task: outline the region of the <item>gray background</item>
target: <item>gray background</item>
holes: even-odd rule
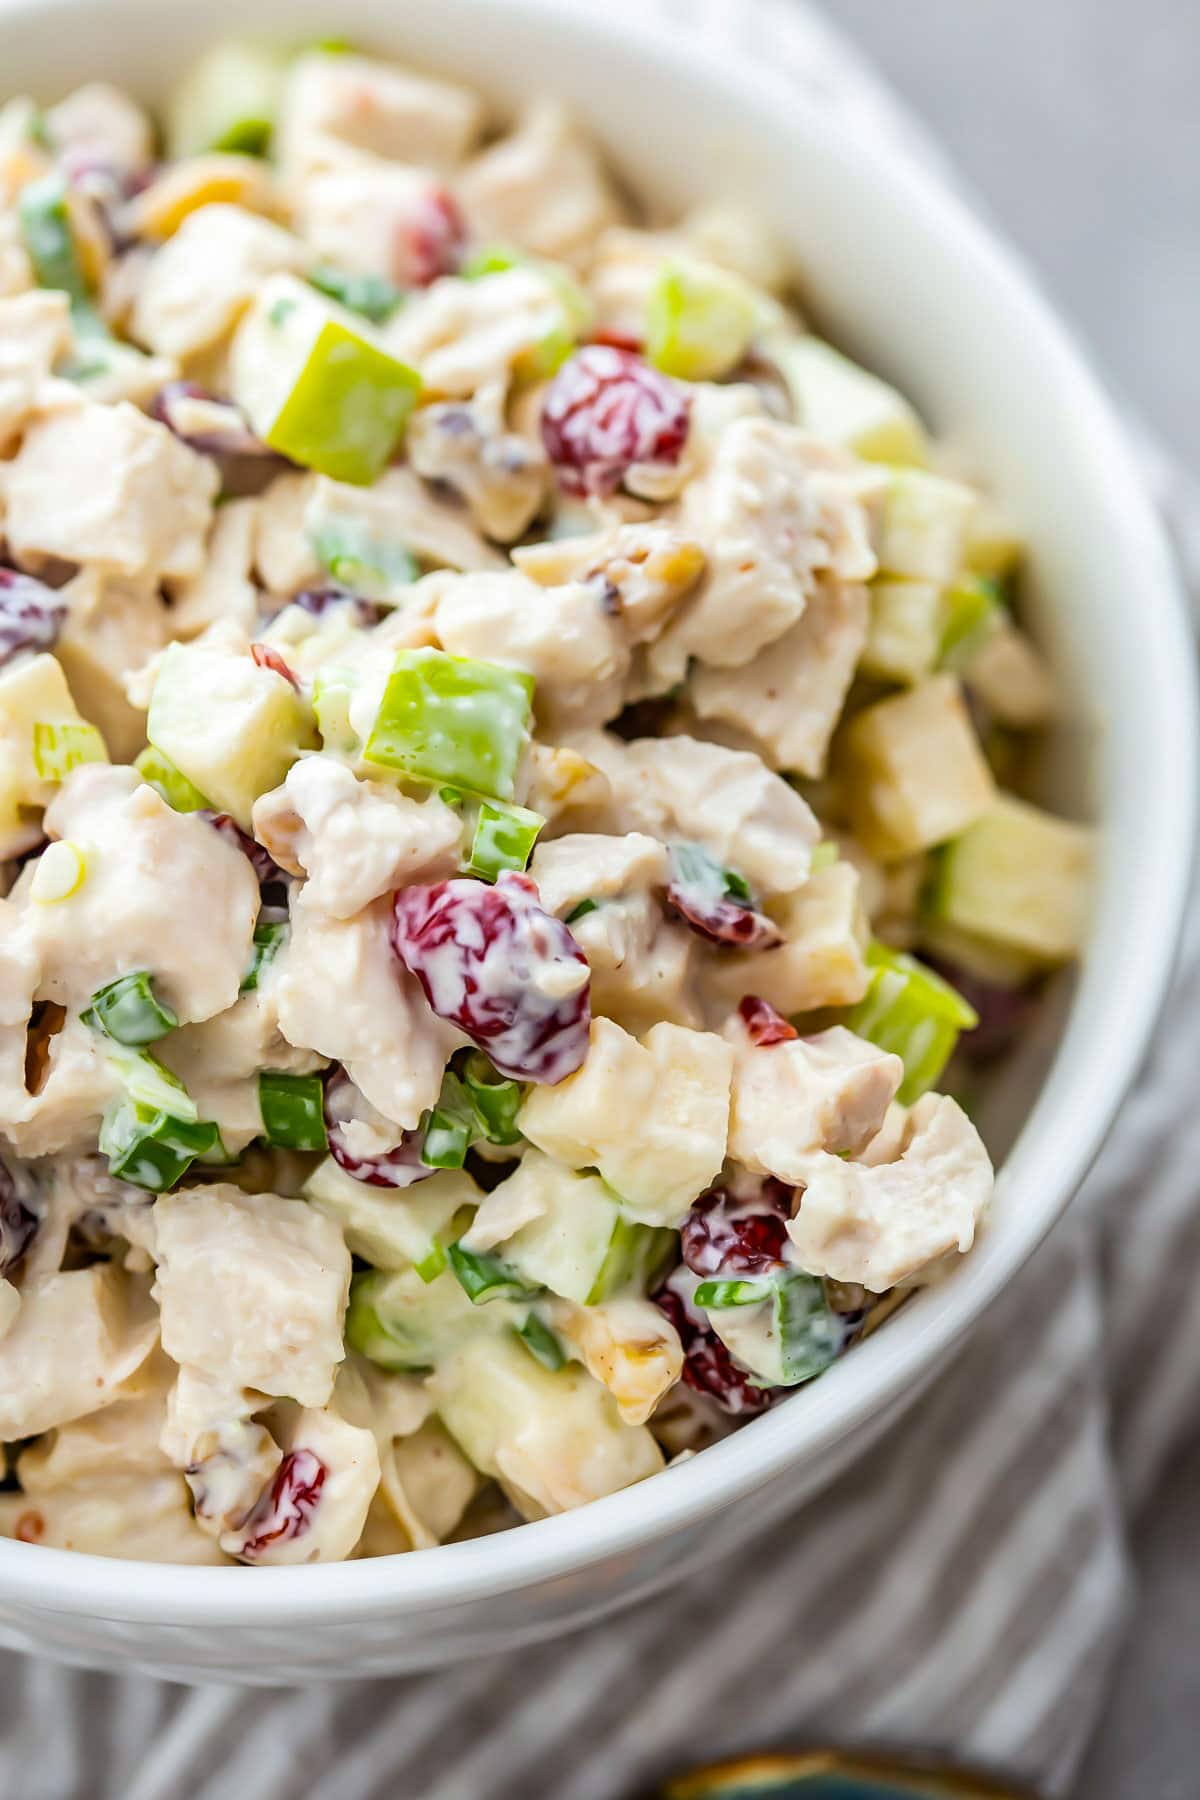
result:
[[[1025,251],[1066,316],[1082,331],[1107,382],[1195,472],[1200,459],[1200,0],[851,0],[824,0],[825,7],[924,116],[1008,236]],[[1196,1800],[1200,1779],[1200,1430],[1191,1454],[1181,1459],[1134,1538],[1141,1582],[1138,1610],[1104,1725],[1076,1792],[1079,1800]]]

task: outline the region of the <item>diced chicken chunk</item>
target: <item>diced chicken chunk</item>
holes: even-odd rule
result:
[[[534,254],[586,265],[598,234],[621,218],[621,208],[594,148],[573,123],[563,107],[551,101],[534,105],[515,133],[488,149],[463,171],[457,189],[475,236],[482,239],[514,244]]]
[[[280,1031],[276,985],[277,964],[272,960],[260,974],[255,988],[239,996],[232,1006],[209,1020],[179,1027],[156,1045],[155,1055],[180,1077],[199,1110],[200,1116],[218,1123],[225,1147],[232,1152],[243,1147],[263,1132],[257,1075],[263,1070],[308,1073],[323,1067],[323,1059],[309,1050],[292,1046]]]
[[[811,1158],[804,1172],[805,1192],[787,1230],[798,1262],[807,1271],[881,1292],[912,1278],[946,1256],[968,1252],[994,1186],[991,1165],[977,1131],[954,1100],[928,1093],[909,1112],[905,1144],[897,1161],[865,1166],[820,1152]]]
[[[174,612],[169,614],[154,586],[84,569],[59,592],[68,610],[55,650],[83,717],[99,728],[111,755],[117,762],[130,762],[145,743],[145,714],[128,701],[124,681],[129,670],[143,666],[165,645],[177,618]]]
[[[503,414],[503,393],[498,389],[482,391],[473,402],[445,402],[417,409],[407,431],[408,456],[413,468],[422,477],[447,484],[462,498],[477,528],[488,538],[507,545],[524,534],[541,508],[549,485],[549,464],[540,444],[507,429]]]
[[[297,239],[281,227],[238,205],[210,204],[189,214],[175,233],[154,255],[145,270],[134,309],[131,329],[137,340],[160,354],[179,358],[192,357],[227,340],[266,276],[302,269],[306,253]]]
[[[687,841],[704,845],[722,865],[736,870],[756,889],[765,894],[789,893],[805,881],[821,830],[808,805],[795,790],[765,767],[757,756],[681,735],[624,742],[606,733],[590,732],[577,735],[576,748],[608,776],[612,795],[604,810],[621,831],[643,831],[666,841]]]
[[[293,905],[291,938],[277,959],[276,989],[281,1031],[291,1044],[310,1047],[343,1065],[363,1094],[386,1118],[405,1129],[417,1127],[422,1112],[437,1100],[445,1064],[462,1041],[461,1036],[432,1013],[417,983],[392,954],[388,936],[391,906],[380,900],[350,920],[332,919],[305,903],[303,893]],[[329,995],[337,995],[337,1006],[330,1007]]]
[[[170,618],[173,635],[185,639],[199,634],[218,621],[230,622],[248,635],[254,635],[261,601],[253,576],[256,540],[260,527],[260,501],[251,497],[227,501],[213,515],[204,565],[197,575],[175,586]],[[149,659],[149,651],[143,657],[129,656],[125,667],[136,667]]]
[[[363,534],[369,543],[402,548],[426,564],[462,571],[500,571],[506,566],[502,555],[483,539],[465,510],[447,502],[409,468],[395,467],[388,470],[369,490],[318,478],[307,499],[303,523],[310,540],[319,532],[335,533],[339,527]]]
[[[655,1303],[634,1295],[623,1295],[596,1305],[582,1306],[555,1298],[548,1307],[554,1330],[579,1356],[589,1373],[612,1393],[622,1420],[629,1425],[642,1425],[650,1418],[662,1397],[681,1376],[683,1349],[677,1331]]]
[[[780,638],[803,614],[821,572],[857,583],[875,573],[861,473],[795,428],[768,419],[746,418],[730,423],[718,439],[709,472],[685,488],[681,514],[683,525],[705,548],[709,573],[697,596],[665,630],[650,656],[652,666],[664,688],[684,677],[689,657],[722,668],[743,666]]]
[[[0,1030],[0,1116],[4,1133],[21,1156],[34,1157],[93,1148],[104,1114],[121,1089],[117,1070],[102,1050],[102,1040],[75,1016],[65,1017],[48,1008],[35,1026],[24,1022]]]
[[[253,565],[266,588],[274,595],[289,596],[320,581],[325,573],[306,532],[305,519],[319,477],[307,472],[290,471],[276,477],[257,499],[253,537]]]
[[[256,1566],[283,1565],[345,1560],[351,1556],[365,1527],[367,1514],[380,1481],[380,1458],[375,1436],[369,1429],[348,1423],[331,1408],[311,1408],[290,1412],[278,1434],[285,1458],[276,1481],[286,1481],[289,1469],[295,1469],[298,1486],[320,1470],[319,1482],[305,1491],[312,1496],[299,1511],[302,1523],[296,1528],[295,1513],[288,1510],[286,1493],[277,1500],[274,1484],[269,1485],[249,1517],[220,1535],[221,1549]]]
[[[702,577],[707,561],[699,544],[661,521],[620,525],[610,531],[591,536],[559,539],[515,549],[512,560],[530,578],[548,587],[576,582],[599,583],[609,606],[619,617],[628,643],[640,644],[653,640]]]
[[[843,1027],[766,1046],[752,1044],[740,1020],[735,1017],[725,1031],[735,1050],[729,1144],[730,1157],[755,1173],[771,1175],[793,1184],[801,1179],[813,1151],[822,1150],[836,1155],[861,1152],[879,1130],[904,1074],[900,1057],[882,1052]]]
[[[424,284],[433,276],[446,272],[453,215],[448,212],[445,187],[427,170],[365,157],[351,166],[318,171],[300,189],[296,214],[296,230],[318,260],[352,272],[374,274],[401,287]]]
[[[65,293],[38,289],[0,300],[0,451],[5,450],[35,410],[54,364],[68,351],[71,341],[68,302]]]
[[[186,577],[199,572],[219,478],[216,467],[128,403],[115,405],[83,404],[42,417],[26,433],[16,457],[2,471],[2,491],[7,504],[5,528],[11,552],[24,563],[50,557],[94,565],[107,572],[152,582],[165,576]]]
[[[55,1274],[22,1289],[20,1312],[0,1344],[0,1441],[13,1442],[79,1419],[113,1402],[123,1382],[147,1360],[158,1338],[158,1321],[144,1283],[124,1275],[115,1263],[98,1263],[88,1268]]]
[[[463,399],[492,384],[506,385],[523,358],[532,359],[547,340],[560,340],[568,318],[561,287],[540,268],[520,266],[473,280],[445,277],[404,307],[382,333],[391,354],[419,370],[427,395]]]
[[[558,1085],[532,1088],[518,1119],[523,1133],[540,1148],[575,1168],[595,1168],[621,1198],[630,1216],[652,1225],[678,1226],[690,1204],[719,1171],[726,1149],[733,1053],[720,1038],[664,1022],[652,1027],[641,1044],[609,1019],[593,1020],[589,1053],[581,1070]]]
[[[78,87],[47,111],[44,124],[50,140],[59,156],[65,152],[72,165],[101,164],[125,173],[137,173],[148,167],[154,155],[154,132],[149,116],[128,95],[106,82],[91,82]]]
[[[377,157],[438,168],[452,168],[467,153],[481,126],[482,108],[478,97],[464,88],[417,75],[391,64],[356,56],[311,52],[294,61],[284,90],[276,136],[279,163],[288,177],[302,176],[315,169],[337,164],[347,152],[365,152]]]
[[[669,862],[665,846],[657,840],[639,832],[616,837],[590,833],[569,834],[536,847],[529,871],[538,887],[541,904],[547,911],[563,917],[582,901],[623,897],[665,887],[669,879]]]
[[[305,904],[334,918],[349,919],[380,896],[417,881],[435,881],[453,874],[459,863],[463,826],[460,815],[435,793],[419,801],[384,783],[359,780],[346,765],[318,755],[294,763],[283,786],[259,798],[254,807],[254,834],[284,866],[306,876]]]
[[[748,734],[775,768],[814,777],[824,773],[827,752],[866,639],[869,613],[867,590],[864,585],[823,578],[815,583],[802,618],[751,661],[736,669],[697,667],[688,686],[688,696],[699,718],[721,720]]]
[[[350,1258],[336,1225],[302,1201],[287,1200],[270,1193],[247,1194],[223,1183],[161,1195],[156,1205],[158,1269],[155,1290],[160,1310],[164,1348],[174,1361],[232,1385],[295,1399],[303,1406],[321,1406],[329,1397],[343,1353],[342,1326],[350,1279]]]
[[[535,711],[540,724],[554,730],[604,721],[621,710],[621,684],[629,665],[629,651],[616,618],[606,610],[603,593],[590,584],[544,589],[513,569],[504,573],[429,577],[423,587],[436,596],[435,629],[442,647],[453,655],[474,657],[521,669],[535,678]]]
[[[814,873],[799,890],[772,906],[772,919],[784,936],[783,944],[774,949],[735,956],[712,954],[706,972],[709,989],[730,1005],[748,993],[760,996],[785,1016],[825,1007],[855,1004],[867,990],[869,975],[864,956],[870,932],[861,901],[858,872],[847,862],[837,862]]]

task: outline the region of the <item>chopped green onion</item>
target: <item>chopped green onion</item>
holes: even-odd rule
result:
[[[164,1113],[187,1122],[197,1122],[198,1108],[177,1076],[144,1049],[126,1046],[106,1036],[104,1047],[105,1056],[114,1067],[122,1083],[127,1098],[137,1106]]]
[[[67,293],[73,313],[94,318],[91,300],[72,235],[68,211],[68,187],[62,173],[55,171],[27,184],[21,191],[18,202],[18,217],[23,244],[39,286]]]
[[[33,760],[38,776],[48,780],[61,780],[74,769],[88,763],[108,762],[107,750],[100,732],[93,725],[72,723],[56,724],[39,721],[33,724]]]
[[[699,1307],[717,1309],[755,1304],[770,1297],[774,1287],[771,1282],[740,1279],[717,1279],[703,1282],[695,1289],[694,1300]]]
[[[466,1121],[439,1107],[432,1108],[425,1116],[420,1160],[427,1168],[462,1169],[470,1143],[470,1130]]]
[[[515,1122],[523,1099],[522,1086],[514,1080],[500,1076],[484,1052],[471,1051],[464,1062],[461,1075],[462,1083],[484,1135],[489,1142],[500,1146],[520,1143],[522,1135]]]
[[[176,811],[185,813],[203,810],[214,810],[209,801],[168,758],[152,746],[147,746],[135,759],[134,766],[147,784],[155,788],[168,805]]]
[[[753,896],[749,885],[739,872],[724,867],[702,846],[691,843],[675,843],[668,846],[673,879],[682,888],[689,889],[712,900],[733,899],[746,904],[753,904]]]
[[[475,793],[512,800],[518,763],[528,741],[533,681],[527,674],[505,667],[448,655],[434,648],[400,651],[363,752],[364,761],[434,783],[448,783]]]
[[[563,922],[569,926],[598,909],[599,903],[593,898],[588,897],[579,902],[566,916]]]
[[[118,1043],[135,1048],[152,1044],[180,1023],[176,1014],[155,997],[150,971],[138,970],[126,974],[96,991],[88,1008],[81,1015],[83,1022],[99,1030]]]
[[[563,1367],[566,1361],[566,1357],[558,1338],[532,1311],[523,1324],[515,1328],[517,1336],[521,1339],[527,1349],[542,1366],[553,1372]]]
[[[404,291],[378,274],[364,274],[341,269],[331,265],[322,265],[309,271],[307,278],[310,284],[324,294],[376,324],[385,324],[406,300]]]
[[[468,1250],[457,1243],[448,1246],[447,1254],[451,1268],[463,1290],[474,1305],[498,1298],[522,1300],[534,1298],[538,1290],[530,1287],[511,1269],[494,1256]]]
[[[287,922],[260,922],[255,927],[253,935],[253,950],[251,963],[238,992],[242,994],[256,990],[261,978],[285,943],[290,929]]]
[[[777,1379],[784,1385],[795,1385],[813,1378],[830,1365],[840,1353],[845,1343],[845,1326],[829,1306],[822,1281],[811,1275],[788,1269],[775,1282],[773,1301],[775,1330],[778,1336],[780,1359]],[[762,1385],[774,1385],[773,1377]]]
[[[357,594],[377,600],[392,599],[418,579],[419,568],[411,553],[401,544],[384,542],[375,537],[363,521],[345,515],[324,520],[309,536],[314,554],[336,583]]]
[[[299,1075],[276,1071],[260,1071],[258,1079],[259,1099],[265,1136],[271,1146],[299,1151],[321,1151],[327,1147],[323,1105],[323,1086],[319,1075]]]
[[[909,955],[873,941],[865,956],[871,976],[867,992],[845,1018],[849,1028],[881,1049],[901,1056],[906,1071],[897,1097],[904,1104],[911,1104],[935,1084],[953,1050],[960,1031],[974,1029],[979,1016],[947,982]]]
[[[29,898],[38,904],[47,905],[61,903],[77,892],[86,876],[86,859],[78,846],[68,840],[57,840],[49,844],[36,861],[29,890]]]
[[[103,1122],[99,1136],[99,1149],[108,1159],[111,1175],[153,1192],[163,1192],[175,1186],[196,1158],[211,1153],[220,1143],[219,1127],[211,1121],[189,1121],[127,1099],[110,1109]]]
[[[445,1247],[436,1238],[428,1254],[414,1264],[415,1271],[422,1282],[428,1284],[437,1279],[446,1269],[448,1265]]]
[[[484,801],[480,806],[466,872],[490,881],[506,870],[522,871],[526,868],[536,839],[545,822],[543,816],[527,808]]]

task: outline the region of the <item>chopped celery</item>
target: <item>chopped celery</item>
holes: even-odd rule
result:
[[[167,151],[172,158],[192,157],[211,151],[230,151],[253,155],[265,155],[270,143],[287,67],[287,54],[279,49],[251,43],[228,41],[216,44],[192,63],[188,74],[172,95],[167,108]]]
[[[567,1359],[557,1336],[531,1311],[522,1325],[516,1327],[516,1333],[532,1356],[547,1370],[556,1371],[564,1366]]]
[[[447,782],[470,791],[508,801],[512,800],[518,763],[528,741],[533,681],[521,671],[449,655],[439,650],[421,649],[399,652],[363,752],[365,761],[434,783]]]
[[[210,1121],[188,1121],[159,1110],[124,1099],[111,1109],[104,1119],[99,1136],[99,1149],[108,1159],[111,1175],[152,1192],[163,1192],[175,1186],[196,1158],[211,1154],[221,1144],[218,1126]]]
[[[1062,819],[1002,792],[983,815],[944,848],[940,856],[931,909],[935,921],[980,940],[996,950],[1014,952],[1044,966],[1066,961],[1079,953],[1086,930],[1093,850],[1093,834],[1085,827]]]
[[[322,265],[308,272],[307,279],[317,290],[377,325],[386,323],[405,301],[405,292],[380,275],[345,270],[329,265]]]
[[[265,1137],[272,1146],[299,1151],[323,1151],[327,1146],[323,1101],[323,1085],[318,1074],[303,1075],[261,1070],[258,1079],[259,1100]]]
[[[212,809],[209,801],[166,756],[149,744],[135,759],[134,765],[146,783],[155,788],[168,805],[178,812],[189,812]]]
[[[515,1120],[523,1098],[520,1083],[499,1075],[484,1052],[476,1050],[469,1053],[463,1065],[461,1078],[487,1141],[499,1145],[511,1145],[520,1142],[522,1137]]]
[[[793,401],[797,424],[817,437],[843,445],[865,461],[921,465],[928,461],[929,445],[924,428],[914,409],[897,391],[814,336],[806,336],[772,346],[771,354],[785,377]]]
[[[414,557],[402,544],[385,542],[374,536],[365,522],[342,514],[318,523],[308,534],[315,555],[337,584],[358,595],[377,600],[389,600],[418,579],[419,569]]]
[[[231,354],[231,398],[244,409],[255,432],[265,443],[298,464],[352,485],[373,484],[395,451],[421,386],[418,372],[391,356],[366,322],[336,307],[300,278],[281,274],[266,281],[236,334]]]
[[[899,1055],[904,1064],[904,1077],[897,1096],[903,1104],[911,1104],[933,1086],[953,1051],[960,1031],[973,1029],[978,1022],[977,1014],[947,982],[910,956],[874,941],[867,948],[866,959],[871,975],[866,994],[849,1012],[846,1022],[850,1029],[885,1051]]]
[[[839,846],[835,840],[825,839],[817,843],[812,852],[810,864],[810,874],[814,874],[836,863],[839,859]]]
[[[942,595],[942,628],[939,649],[939,665],[959,671],[963,670],[1004,618],[1005,610],[998,584],[986,576],[965,574]]]
[[[462,1289],[474,1304],[481,1304],[494,1299],[519,1300],[534,1298],[540,1289],[530,1286],[518,1275],[497,1258],[485,1253],[470,1251],[456,1243],[448,1246],[447,1253],[451,1268]]]
[[[682,260],[665,263],[649,295],[646,313],[646,353],[648,360],[667,374],[691,381],[715,380],[729,373],[744,357],[755,334],[758,313],[753,292],[740,277],[713,264]]]
[[[93,725],[36,721],[33,726],[33,762],[39,778],[50,780],[62,780],[74,769],[85,764],[108,761],[107,751],[101,733]]]
[[[149,971],[139,970],[125,974],[97,991],[81,1016],[84,1022],[121,1044],[135,1048],[152,1044],[179,1024],[177,1015],[158,1000],[153,991],[152,976]]]
[[[242,981],[239,992],[243,994],[257,989],[262,976],[282,947],[290,933],[287,922],[259,922],[254,928],[252,961],[248,970]]]
[[[466,872],[490,881],[506,870],[523,871],[527,866],[535,841],[545,822],[543,816],[529,809],[484,801],[480,806]]]
[[[106,1037],[105,1054],[117,1071],[128,1100],[136,1106],[155,1112],[160,1111],[175,1119],[194,1124],[198,1119],[198,1109],[182,1082],[144,1049],[126,1046]]]

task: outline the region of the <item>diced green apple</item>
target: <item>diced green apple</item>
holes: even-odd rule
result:
[[[960,834],[987,810],[993,799],[994,785],[954,677],[938,674],[901,694],[893,695],[861,710],[844,731],[839,751],[839,766],[853,829],[870,854],[888,862],[917,854]]]
[[[1005,609],[995,582],[985,577],[966,573],[945,591],[938,659],[942,666],[961,673],[998,628],[1005,617]]]
[[[816,337],[808,336],[772,346],[772,354],[783,373],[791,393],[798,425],[820,438],[836,442],[866,461],[923,466],[928,459],[929,446],[925,430],[915,410],[899,392]]]
[[[449,655],[433,648],[399,652],[363,752],[363,761],[421,780],[450,785],[508,802],[513,798],[518,763],[528,741],[533,681],[521,671]]]
[[[334,304],[298,277],[279,273],[264,282],[234,337],[231,355],[231,397],[242,407],[259,438],[294,462],[350,484],[367,486],[377,478],[397,448],[420,388],[420,375],[385,351],[364,319]]]
[[[673,1234],[627,1220],[617,1198],[599,1177],[553,1166],[548,1158],[537,1158],[535,1168],[553,1172],[557,1185],[546,1211],[499,1246],[497,1253],[518,1276],[580,1305],[595,1305],[625,1287],[642,1288],[670,1249]],[[508,1181],[521,1182],[526,1178],[519,1169]]]
[[[14,660],[0,672],[0,860],[19,854],[39,837],[38,809],[47,805],[56,791],[60,775],[69,772],[70,757],[59,755],[48,732],[73,734],[57,740],[59,748],[87,746],[106,760],[102,738],[80,716],[59,661],[48,653]]]
[[[135,759],[134,766],[147,784],[153,787],[174,810],[181,812],[212,810],[209,800],[159,751],[148,745]]]
[[[522,1321],[525,1309],[516,1310],[501,1298],[486,1306],[474,1305],[449,1269],[431,1282],[424,1282],[415,1268],[397,1271],[370,1270],[353,1277],[346,1321],[346,1341],[350,1346],[385,1369],[396,1371],[428,1370],[470,1338],[487,1336],[489,1350],[500,1341],[506,1327]]]
[[[1065,821],[1011,795],[999,794],[987,811],[943,851],[931,911],[934,920],[1004,949],[1028,956],[1045,966],[1067,961],[1080,953],[1086,928],[1093,855],[1093,834],[1083,826]]]
[[[965,564],[972,572],[996,581],[1002,581],[1013,573],[1023,558],[1026,546],[1019,532],[1000,505],[986,495],[982,495],[969,523],[965,548]]]
[[[942,634],[943,610],[943,591],[932,582],[877,578],[869,585],[870,615],[868,634],[859,663],[861,673],[878,680],[913,684],[931,671],[937,661]]]
[[[885,492],[877,546],[880,573],[930,582],[943,587],[953,582],[963,565],[968,529],[978,498],[974,491],[962,484],[919,469],[894,469]]]
[[[480,1194],[468,1175],[452,1172],[441,1173],[401,1190],[387,1189],[357,1181],[329,1156],[309,1176],[303,1188],[304,1198],[341,1224],[349,1249],[379,1269],[399,1271],[411,1268],[438,1273],[445,1267],[444,1245],[457,1235],[451,1224],[456,1215],[479,1204]]]
[[[538,835],[545,823],[542,815],[529,809],[484,801],[480,806],[465,872],[492,882],[503,871],[522,871],[526,868]]]
[[[167,152],[172,159],[190,157],[212,151],[229,151],[265,155],[273,132],[288,61],[286,53],[260,44],[227,41],[216,44],[192,63],[187,74],[168,100],[166,122]]]
[[[647,359],[665,373],[690,381],[718,380],[742,362],[757,330],[758,310],[753,290],[735,273],[698,259],[678,258],[664,264],[651,288],[646,309],[645,342]]]
[[[215,639],[199,638],[187,644],[172,643],[162,656],[151,697],[147,728],[150,744],[220,811],[228,812],[243,829],[250,830],[253,803],[260,795],[280,785],[301,751],[318,745],[308,708],[286,677]]]

